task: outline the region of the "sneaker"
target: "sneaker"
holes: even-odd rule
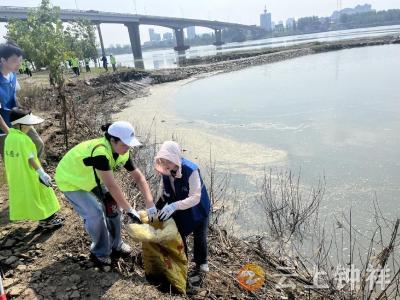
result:
[[[208,263],[204,263],[206,264],[201,264],[199,268],[199,271],[204,273],[208,273],[209,272],[209,268]]]
[[[53,228],[62,226],[64,223],[64,218],[58,216],[58,215],[55,214],[50,217],[44,220],[39,221],[38,227],[45,229],[51,229]]]
[[[126,254],[126,255],[131,253],[132,252],[132,248],[127,244],[123,242],[122,243],[121,245],[118,250],[117,248],[116,251],[122,254]]]
[[[107,256],[103,257],[101,257],[97,256],[92,253],[91,252],[90,257],[95,263],[96,264],[102,266],[110,266],[111,264],[111,258]]]

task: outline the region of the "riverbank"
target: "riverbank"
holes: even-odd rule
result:
[[[306,289],[304,285],[313,286],[312,275],[303,267],[300,259],[293,256],[293,263],[281,257],[270,245],[265,246],[260,238],[248,242],[234,238],[233,231],[216,226],[210,228],[210,265],[211,269],[202,288],[196,294],[185,297],[163,294],[146,282],[141,257],[141,247],[124,236],[134,247],[132,257],[118,260],[109,272],[103,272],[92,265],[88,259],[88,248],[90,243],[86,235],[81,221],[59,192],[58,197],[62,203],[62,213],[67,216],[65,226],[54,232],[40,232],[34,222],[9,223],[6,187],[2,184],[0,198],[0,246],[0,261],[5,274],[6,291],[12,299],[217,299],[281,299],[286,296],[300,299],[332,299],[339,295],[331,295],[330,290]],[[148,72],[130,71],[103,75],[86,82],[73,79],[67,87],[69,139],[69,147],[83,140],[98,136],[101,124],[113,118],[132,118],[144,124],[138,128],[146,145],[137,154],[147,171],[151,172],[152,159],[151,154],[159,139],[163,139],[173,134],[187,146],[188,156],[199,159],[199,153],[206,153],[209,146],[202,139],[209,140],[217,150],[229,149],[220,156],[227,156],[225,163],[231,164],[229,153],[242,150],[244,156],[251,155],[254,145],[228,144],[226,139],[215,139],[206,134],[200,138],[195,138],[199,133],[190,128],[183,128],[181,122],[166,106],[168,99],[182,85],[203,76],[232,71],[258,64],[270,63],[317,52],[308,48],[285,49],[280,52],[255,55],[251,57],[177,69]],[[46,144],[47,154],[45,169],[53,174],[55,166],[65,152],[60,112],[62,108],[53,89],[45,88],[25,96],[22,103],[31,107],[48,121],[40,130]],[[250,262],[258,264],[266,272],[266,283],[265,288],[251,292],[240,287],[236,278],[242,266]],[[258,158],[262,161],[285,159],[285,153],[275,152],[272,148]],[[279,287],[276,283],[291,274],[293,268],[297,277],[287,280],[295,285],[295,289]],[[128,195],[136,195],[138,191],[129,184],[124,186]],[[364,41],[357,44],[365,46],[372,41]],[[379,42],[393,43],[392,38]],[[328,49],[339,46],[323,45]],[[155,128],[153,119],[159,121]],[[154,98],[146,98],[151,92]],[[143,204],[137,201],[138,209]]]

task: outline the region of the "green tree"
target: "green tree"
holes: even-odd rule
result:
[[[64,60],[65,44],[62,23],[59,16],[60,12],[60,8],[50,6],[50,0],[42,0],[40,7],[31,10],[26,21],[20,20],[12,20],[8,22],[7,27],[8,31],[7,35],[7,39],[16,42],[25,52],[28,58],[34,61],[37,67],[45,67],[49,69],[51,83],[63,86],[64,80],[62,69],[62,64]]]
[[[73,52],[81,59],[86,58],[90,58],[94,59],[98,57],[97,53],[96,34],[95,28],[90,21],[85,19],[81,19],[67,25],[64,31],[65,41],[66,47],[69,51]]]
[[[58,92],[58,98],[61,100],[63,113],[63,121],[65,145],[68,149],[67,113],[66,97],[64,91],[64,84],[63,67],[65,48],[65,42],[62,23],[60,19],[60,8],[50,6],[50,0],[42,0],[40,7],[30,11],[28,16],[27,21],[17,20],[11,20],[7,26],[8,32],[7,39],[12,40],[19,44],[26,53],[29,58],[33,60],[38,67],[47,67],[49,71],[50,84],[57,86]]]

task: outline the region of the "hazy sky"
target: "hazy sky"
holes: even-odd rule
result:
[[[269,0],[269,1],[257,0],[140,0],[52,0],[52,3],[63,8],[88,10],[91,9],[103,11],[145,14],[164,16],[206,19],[233,22],[252,25],[259,24],[259,15],[263,10],[265,5],[267,5],[267,10],[271,12],[273,21],[285,20],[291,17],[295,18],[314,15],[323,16],[330,16],[337,7],[337,0]],[[129,39],[127,29],[122,25],[113,25],[101,24],[105,45],[116,44],[125,44],[129,43]],[[370,3],[374,9],[381,10],[391,8],[400,8],[400,0],[342,0],[342,7],[353,7],[359,4]],[[0,0],[0,5],[9,6],[23,6],[30,7],[39,5],[41,0]],[[141,34],[142,42],[148,40],[148,26],[141,26]],[[6,31],[4,25],[0,23],[0,42]],[[169,30],[161,27],[155,27],[156,31],[161,33]],[[195,29],[199,32],[205,32],[209,29]]]

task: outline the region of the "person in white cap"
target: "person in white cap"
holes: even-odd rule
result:
[[[154,205],[152,195],[148,184],[143,174],[134,165],[130,156],[129,149],[141,145],[135,135],[134,127],[128,122],[119,121],[102,126],[102,130],[105,132],[104,137],[83,142],[70,149],[59,163],[56,170],[55,180],[57,185],[84,221],[85,228],[92,241],[90,252],[92,260],[101,265],[111,265],[110,253],[123,254],[131,253],[131,247],[121,240],[121,208],[126,211],[133,222],[140,222],[140,217],[130,204],[116,180],[113,172],[122,166],[126,169],[144,197],[148,215],[151,219],[157,217],[157,210]]]
[[[42,123],[44,120],[36,116],[32,115],[29,111],[18,108],[13,108],[10,113],[10,122],[13,127],[9,129],[8,134],[5,140],[4,153],[6,174],[9,187],[9,208],[10,220],[28,220],[39,221],[39,227],[44,228],[52,228],[62,225],[64,221],[57,213],[60,209],[60,205],[52,188],[52,182],[51,178],[43,169],[38,158],[37,148],[27,134],[31,130],[33,125]]]
[[[207,190],[202,179],[199,168],[196,164],[183,157],[180,146],[175,141],[166,141],[162,145],[155,158],[155,169],[162,175],[163,189],[163,194],[161,203],[157,203],[158,208],[164,205],[159,213],[159,219],[163,221],[173,217],[182,238],[186,255],[188,254],[188,249],[186,241],[187,236],[193,233],[194,241],[194,261],[196,265],[195,273],[209,271],[207,259],[208,253],[207,235],[210,206],[210,202]]]

